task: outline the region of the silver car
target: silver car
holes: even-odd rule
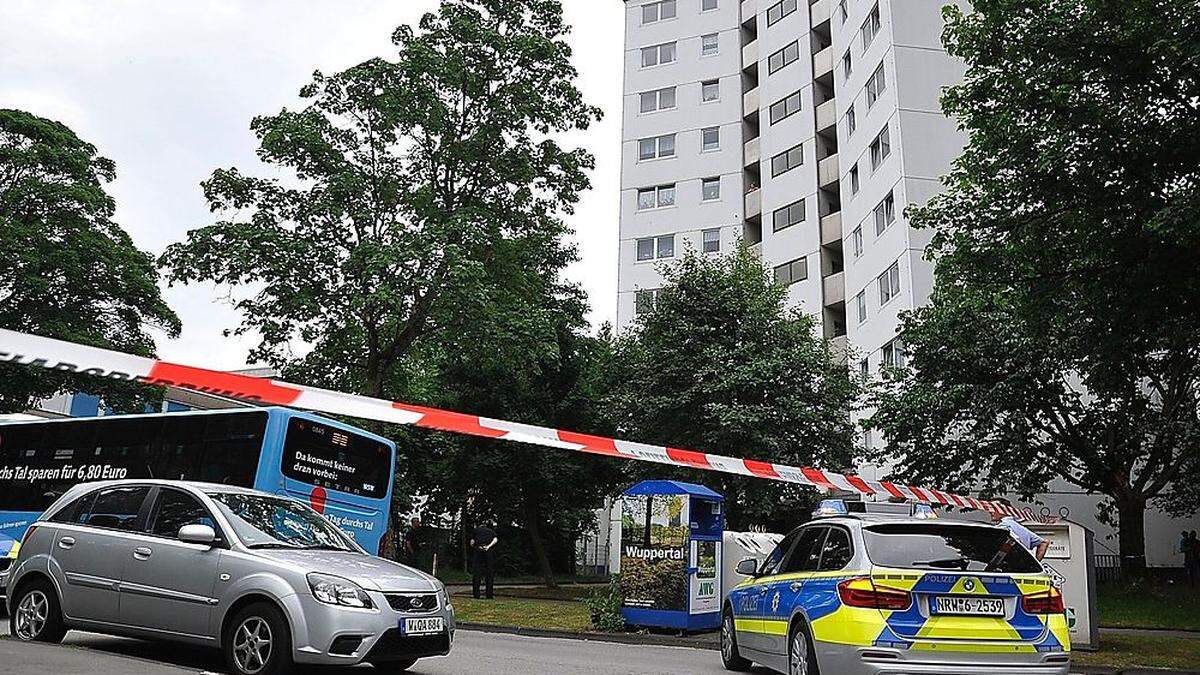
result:
[[[270,675],[289,671],[292,664],[353,665],[365,662],[402,672],[420,658],[448,654],[456,628],[453,607],[442,583],[427,574],[366,553],[324,517],[297,501],[248,489],[191,482],[142,480],[90,483],[74,487],[54,503],[29,530],[8,579],[11,635],[26,641],[59,642],[69,628],[144,638],[173,640],[221,648],[231,671],[243,675]]]

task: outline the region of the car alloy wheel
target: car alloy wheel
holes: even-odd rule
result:
[[[17,609],[16,622],[16,628],[17,636],[23,640],[35,640],[42,632],[46,624],[49,613],[49,602],[46,596],[39,590],[32,590],[23,597]]]
[[[793,634],[790,653],[790,675],[809,675],[808,668],[808,643],[805,635],[802,630],[796,630]]]
[[[264,669],[271,655],[273,641],[270,627],[265,620],[257,616],[250,616],[235,630],[233,645],[234,658],[239,669],[247,675],[253,675]]]
[[[726,663],[732,662],[733,656],[733,641],[734,623],[731,615],[727,614],[722,623],[722,627],[720,637],[720,646],[723,657]]]

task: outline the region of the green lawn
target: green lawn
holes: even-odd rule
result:
[[[1162,585],[1149,583],[1138,588],[1115,584],[1103,584],[1098,590],[1098,604],[1099,622],[1102,627],[1145,628],[1200,631],[1200,605],[1197,600],[1197,593],[1181,585]]]
[[[472,580],[471,573],[459,569],[439,569],[435,576],[445,584],[470,584]],[[495,584],[544,584],[544,578],[539,575],[510,575],[508,576],[498,576],[495,580]],[[555,579],[559,584],[582,583],[590,583],[607,582],[607,577],[583,576],[562,576]]]
[[[536,587],[527,588],[513,587],[495,587],[494,593],[497,597],[539,600],[580,601],[592,592],[593,587],[586,585],[561,585],[556,588]],[[471,597],[472,591],[466,590],[455,593],[455,597]]]
[[[513,627],[559,630],[578,632],[594,630],[586,607],[580,602],[500,597],[490,600],[478,600],[468,597],[454,596],[453,602],[458,620],[464,622]]]
[[[1118,636],[1105,635],[1101,636],[1101,649],[1097,652],[1072,652],[1072,663],[1123,668],[1141,667],[1146,668],[1168,668],[1191,669],[1200,668],[1200,640],[1194,639],[1147,636],[1122,635]]]

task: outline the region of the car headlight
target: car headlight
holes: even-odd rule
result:
[[[442,606],[446,608],[452,609],[452,607],[449,594],[444,585],[439,585],[437,589],[437,593]]]
[[[315,573],[309,573],[307,579],[313,596],[321,602],[333,605],[361,608],[369,608],[373,607],[371,600],[365,591],[352,581],[335,576]]]

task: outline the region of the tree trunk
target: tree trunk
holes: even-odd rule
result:
[[[540,572],[548,588],[557,588],[557,584],[545,547],[540,531],[540,516],[535,507],[528,507],[525,511],[525,525]]]
[[[1142,576],[1146,565],[1145,550],[1145,521],[1146,499],[1137,495],[1126,495],[1115,498],[1118,512],[1119,544],[1122,572],[1126,577],[1133,578]]]

